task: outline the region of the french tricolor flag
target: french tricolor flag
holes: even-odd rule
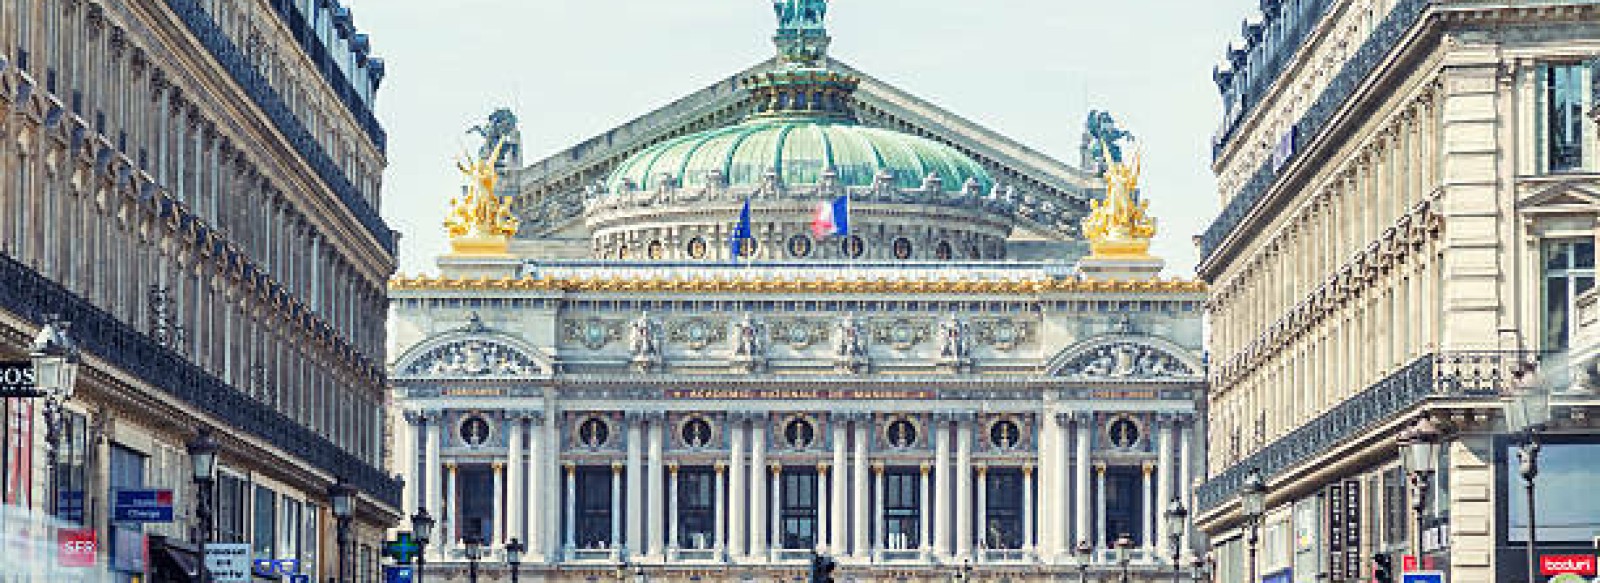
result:
[[[819,239],[835,235],[849,235],[849,201],[848,196],[841,196],[831,201],[820,202],[811,225],[814,236]]]

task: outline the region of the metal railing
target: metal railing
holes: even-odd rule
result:
[[[1329,451],[1341,443],[1361,435],[1430,399],[1443,398],[1497,398],[1510,392],[1515,386],[1518,371],[1536,365],[1545,357],[1545,353],[1530,351],[1453,351],[1425,355],[1309,421],[1213,476],[1198,488],[1195,496],[1197,511],[1204,512],[1214,509],[1235,496],[1242,486],[1245,475],[1252,469],[1258,469],[1268,479]]]

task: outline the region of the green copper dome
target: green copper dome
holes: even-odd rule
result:
[[[912,135],[854,124],[847,120],[798,116],[794,117],[756,117],[736,125],[672,139],[650,147],[628,158],[612,173],[608,186],[612,193],[625,191],[625,183],[640,191],[654,189],[663,175],[669,176],[678,187],[702,187],[716,171],[728,187],[759,187],[768,171],[773,170],[787,188],[820,184],[825,169],[834,168],[840,187],[870,187],[881,170],[887,172],[899,188],[918,189],[930,174],[939,176],[945,191],[959,190],[971,178],[986,192],[993,182],[982,166],[949,146]]]

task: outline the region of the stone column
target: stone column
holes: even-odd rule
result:
[[[782,536],[781,510],[782,498],[781,486],[782,478],[782,463],[774,461],[770,463],[771,482],[769,490],[770,494],[769,521],[771,531],[770,538],[770,548],[775,549],[781,549],[785,548]]]
[[[1083,509],[1074,507],[1069,486],[1072,479],[1072,446],[1074,442],[1071,426],[1071,417],[1067,414],[1054,414],[1052,420],[1057,432],[1057,446],[1053,455],[1055,467],[1059,469],[1052,478],[1052,497],[1059,501],[1051,512],[1052,530],[1056,535],[1051,552],[1056,556],[1074,556],[1076,540],[1083,537],[1082,531],[1078,531],[1071,522],[1071,517]],[[1040,492],[1044,492],[1041,485]]]
[[[442,478],[440,454],[441,440],[441,415],[437,412],[425,413],[422,421],[425,425],[425,459],[423,475],[425,493],[423,505],[439,524],[446,524],[441,502]],[[437,550],[448,546],[449,536],[436,536],[435,544],[430,545],[438,557]],[[441,528],[438,533],[444,533]]]
[[[401,416],[406,423],[401,442],[393,451],[401,467],[399,468],[404,480],[403,496],[400,510],[402,514],[408,516],[424,505],[426,498],[425,472],[419,472],[418,468],[424,465],[424,452],[416,444],[425,437],[425,427],[422,415],[415,411],[404,411]],[[86,511],[96,516],[101,515],[92,509]],[[87,527],[98,527],[92,522],[84,524]]]
[[[1110,538],[1106,533],[1106,498],[1105,481],[1106,463],[1097,461],[1094,465],[1096,476],[1096,511],[1097,525],[1092,537],[1092,543],[1095,549],[1109,548]]]
[[[951,450],[948,422],[944,416],[935,416],[932,429],[935,440],[934,509],[933,523],[934,537],[933,551],[935,555],[941,558],[947,558],[951,553],[951,492],[952,485],[950,456]]]
[[[829,465],[825,463],[818,463],[817,468],[817,510],[818,524],[816,540],[816,547],[825,551],[829,545],[828,538],[830,530],[830,514],[829,501],[830,497],[829,482]]]
[[[648,551],[644,538],[644,467],[643,458],[644,440],[643,421],[640,414],[630,412],[625,415],[626,427],[626,483],[625,490],[626,500],[625,521],[626,529],[623,544],[632,554],[642,554]]]
[[[870,556],[870,534],[869,499],[870,495],[868,457],[868,431],[871,421],[869,415],[859,415],[854,422],[854,464],[852,470],[852,475],[854,482],[852,501],[853,518],[851,529],[855,535],[852,544],[852,554],[854,558],[865,560]]]
[[[715,478],[714,501],[714,548],[719,559],[727,547],[726,518],[727,497],[726,484],[726,473],[727,467],[725,463],[720,461],[715,464],[714,470]]]
[[[669,478],[667,510],[668,520],[668,539],[667,546],[669,553],[677,551],[680,547],[679,534],[679,464],[675,461],[669,464],[667,468]]]
[[[491,503],[492,513],[491,538],[484,543],[488,546],[503,544],[505,540],[505,506],[503,502],[505,498],[505,462],[496,461],[492,463],[493,479],[493,497]]]
[[[649,417],[648,442],[648,457],[646,477],[648,483],[646,487],[647,496],[646,507],[647,518],[641,521],[647,529],[645,538],[648,544],[647,555],[654,558],[663,557],[665,545],[664,538],[665,530],[663,522],[665,517],[664,504],[664,427],[667,419],[663,413],[654,413]]]
[[[973,420],[968,416],[964,416],[956,422],[956,436],[957,466],[954,475],[956,482],[954,492],[956,499],[955,529],[956,545],[955,554],[959,560],[971,556],[973,537],[972,485],[973,471],[971,456],[972,426]]]
[[[1099,540],[1099,535],[1091,530],[1090,493],[1090,475],[1091,453],[1090,428],[1093,418],[1091,414],[1074,415],[1073,420],[1076,424],[1074,437],[1076,478],[1074,499],[1075,503],[1074,514],[1076,523],[1073,534],[1075,544],[1079,541],[1086,541],[1093,545]]]
[[[919,546],[926,555],[931,549],[931,539],[930,535],[931,519],[931,487],[929,475],[931,468],[926,462],[919,465],[919,519],[918,523],[919,533]]]
[[[506,523],[505,536],[527,542],[530,549],[537,549],[532,544],[532,539],[525,533],[524,526],[527,515],[524,507],[525,497],[524,472],[526,456],[524,449],[524,416],[517,412],[508,412],[506,418],[509,429],[508,433],[506,489],[508,493],[505,498],[507,507],[505,518]],[[503,545],[506,540],[497,538]]]
[[[1154,542],[1155,534],[1154,517],[1156,513],[1152,500],[1152,476],[1156,467],[1148,461],[1141,464],[1142,478],[1140,492],[1142,500],[1142,536],[1144,549],[1148,552],[1155,550]]]
[[[989,540],[989,534],[987,516],[987,465],[981,464],[975,467],[976,473],[976,520],[974,521],[976,537],[978,541],[977,549],[982,550],[997,542]]]
[[[1167,544],[1170,535],[1164,513],[1173,496],[1171,487],[1175,476],[1172,454],[1173,444],[1173,425],[1169,419],[1163,419],[1158,431],[1158,459],[1155,478],[1157,482],[1155,504],[1152,508],[1153,520],[1157,523],[1155,540],[1149,543],[1164,556],[1171,552]]]
[[[616,549],[625,548],[625,544],[622,540],[623,500],[623,473],[624,467],[621,462],[612,462],[611,492],[611,515],[610,536],[608,542],[611,548]]]
[[[444,535],[444,539],[447,549],[452,548],[457,544],[460,535],[457,514],[458,509],[457,496],[457,465],[453,460],[445,464],[446,470],[444,527],[441,531]]]
[[[533,465],[539,469],[535,472],[540,486],[539,494],[554,493],[558,486],[556,482],[560,475],[562,445],[558,430],[560,416],[550,407],[543,411],[535,412],[532,421],[535,425],[542,425],[541,429],[543,437],[534,449]],[[559,496],[545,495],[545,503],[540,507],[541,517],[536,523],[544,525],[543,533],[549,534],[542,540],[546,553],[546,560],[552,559],[554,555],[551,548],[559,535],[560,521]]]
[[[848,530],[848,492],[846,482],[848,464],[846,452],[847,442],[847,432],[846,421],[843,415],[834,414],[829,416],[832,431],[833,459],[833,467],[836,471],[831,482],[832,510],[833,514],[830,523],[830,554],[840,556],[848,553],[848,543],[846,537]]]
[[[755,560],[764,560],[768,557],[767,542],[768,538],[767,511],[767,465],[766,450],[767,420],[763,417],[752,418],[750,430],[751,445],[749,516],[749,555]]]
[[[727,547],[730,560],[739,560],[745,556],[747,539],[746,530],[748,525],[746,516],[748,488],[745,482],[746,470],[744,463],[746,435],[743,416],[733,416],[729,426],[730,433],[729,490]]]
[[[1022,548],[1025,552],[1035,550],[1034,519],[1035,502],[1033,494],[1035,489],[1033,481],[1034,475],[1034,467],[1030,464],[1026,464],[1022,467],[1023,503],[1024,507],[1022,515],[1023,523],[1023,535]]]
[[[1178,468],[1178,494],[1181,498],[1184,506],[1189,512],[1190,516],[1186,523],[1180,545],[1180,557],[1190,549],[1190,542],[1189,538],[1192,530],[1192,523],[1195,512],[1191,495],[1191,473],[1192,459],[1191,438],[1195,426],[1192,420],[1188,420],[1177,427],[1180,437],[1180,448]]]
[[[885,468],[882,462],[873,464],[872,469],[874,475],[873,496],[874,503],[873,520],[875,524],[872,546],[872,555],[875,561],[880,555],[885,546],[886,530],[885,517],[885,479],[884,474]]]
[[[1037,446],[1035,463],[1039,469],[1038,484],[1041,493],[1055,493],[1056,481],[1063,479],[1058,476],[1066,471],[1059,463],[1058,451],[1064,449],[1055,413],[1049,412],[1048,407],[1036,416]],[[1057,529],[1057,516],[1064,517],[1066,513],[1062,511],[1067,505],[1064,498],[1044,494],[1032,508],[1038,508],[1038,553],[1041,560],[1048,561],[1053,557],[1057,538],[1063,538]],[[1024,513],[1025,524],[1032,525],[1035,520],[1031,510]],[[1032,526],[1025,526],[1025,538],[1032,541],[1034,537]]]
[[[546,534],[547,510],[547,484],[552,491],[555,484],[549,484],[545,468],[549,464],[545,452],[546,441],[543,437],[542,415],[536,412],[529,416],[529,425],[527,435],[529,453],[522,465],[526,464],[526,515],[525,530],[527,538],[526,543],[531,560],[548,559],[549,555]]]
[[[568,552],[576,547],[575,532],[575,524],[577,519],[576,510],[576,493],[575,466],[569,462],[565,467],[565,504],[564,539],[564,547]]]

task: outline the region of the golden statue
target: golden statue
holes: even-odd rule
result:
[[[499,177],[495,166],[505,142],[501,139],[486,158],[458,161],[457,166],[468,181],[467,189],[462,198],[449,200],[451,208],[444,222],[450,239],[453,253],[459,255],[498,255],[507,253],[510,237],[517,232],[519,222],[510,212],[510,197],[501,198],[495,195],[495,188]]]
[[[1147,259],[1151,240],[1156,232],[1156,222],[1147,212],[1149,201],[1136,201],[1134,197],[1141,169],[1140,154],[1134,153],[1132,165],[1107,158],[1107,169],[1104,174],[1106,193],[1105,201],[1091,201],[1091,213],[1083,220],[1082,229],[1091,246],[1092,258]]]

